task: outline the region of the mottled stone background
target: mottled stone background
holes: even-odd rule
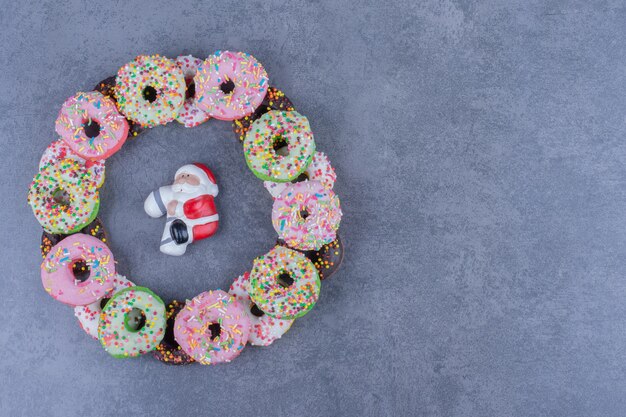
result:
[[[0,416],[418,416],[622,416],[626,414],[626,256],[626,138],[626,9],[624,1],[331,1],[132,1],[0,1],[0,191],[1,195]],[[92,86],[140,53],[193,54],[202,58],[219,48],[252,52],[267,67],[272,84],[284,90],[303,114],[309,117],[319,148],[329,155],[340,178],[336,186],[345,214],[341,229],[348,250],[342,270],[323,285],[321,300],[310,314],[296,322],[289,334],[269,348],[248,348],[231,364],[213,367],[167,367],[147,357],[136,360],[113,360],[79,328],[71,309],[51,299],[42,289],[39,274],[39,227],[26,203],[27,188],[46,144],[55,139],[54,121],[64,98]],[[272,245],[275,235],[270,222],[271,197],[246,167],[241,149],[228,123],[212,121],[191,131],[173,123],[130,141],[108,161],[101,216],[107,226],[120,271],[168,300],[189,298],[207,289],[224,288]],[[157,252],[163,221],[150,219],[142,210],[142,201],[151,190],[168,182],[179,166],[194,159],[209,163],[219,179],[220,233],[177,260]]]

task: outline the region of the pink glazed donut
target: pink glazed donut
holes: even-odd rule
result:
[[[203,61],[190,55],[177,57],[175,61],[178,67],[182,70],[186,86],[185,100],[182,107],[179,111],[176,120],[180,123],[189,128],[197,126],[205,122],[210,118],[209,114],[197,107],[194,79],[198,69]]]
[[[269,84],[268,76],[264,68],[252,55],[241,52],[218,51],[213,55],[208,57],[200,67],[194,79],[197,104],[199,108],[207,112],[210,116],[220,120],[234,120],[252,114],[262,102],[267,92]]]
[[[59,301],[72,306],[78,306],[91,304],[106,296],[114,288],[115,266],[114,258],[107,245],[93,236],[77,233],[65,238],[51,249],[41,265],[41,276],[44,289],[54,298]]]
[[[56,122],[56,131],[76,154],[86,159],[95,160],[107,158],[119,150],[126,140],[129,128],[127,120],[119,113],[113,100],[96,91],[86,93],[80,92],[66,100],[61,109]]]
[[[272,223],[279,236],[289,247],[300,250],[317,250],[324,245],[335,240],[336,234],[342,215],[339,199],[332,190],[326,188],[318,181],[305,181],[288,185],[282,193],[274,200],[272,212]]]
[[[228,362],[237,357],[245,346],[248,340],[250,329],[250,320],[240,303],[232,295],[220,290],[202,293],[187,302],[185,306],[176,316],[174,327],[174,337],[183,350],[197,362],[207,365]]]

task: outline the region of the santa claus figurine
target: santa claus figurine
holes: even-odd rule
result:
[[[182,167],[177,170],[173,184],[161,187],[149,195],[144,204],[144,209],[149,216],[157,218],[167,214],[165,227],[160,245],[161,252],[170,255],[179,256],[184,254],[189,243],[212,236],[217,231],[219,217],[215,206],[214,199],[218,193],[218,188],[214,175],[208,167],[199,163],[193,163]]]

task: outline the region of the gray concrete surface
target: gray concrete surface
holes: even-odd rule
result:
[[[626,117],[626,7],[623,1],[388,1],[114,2],[0,1],[0,190],[1,196],[0,415],[5,416],[516,416],[622,416],[626,414],[626,256]],[[55,138],[54,121],[63,99],[100,81],[139,53],[192,54],[203,57],[217,49],[243,50],[252,53],[267,67],[273,85],[283,89],[310,121],[319,147],[329,155],[340,177],[336,187],[346,213],[341,228],[348,249],[342,271],[324,284],[320,302],[310,314],[298,320],[286,336],[269,348],[249,348],[232,364],[213,367],[166,367],[148,357],[135,360],[113,360],[79,328],[70,309],[52,300],[40,287],[39,227],[26,203],[27,188],[43,149]],[[248,169],[228,123],[213,121],[190,131],[174,124],[155,129],[127,145],[108,161],[101,216],[108,228],[120,271],[167,299],[191,297],[205,289],[224,288],[270,246],[275,236],[270,221],[271,198]],[[178,166],[197,159],[209,164],[219,178],[222,227],[217,236],[191,248],[187,256],[176,260],[157,252],[162,223],[144,215],[141,203],[150,190],[168,182]]]

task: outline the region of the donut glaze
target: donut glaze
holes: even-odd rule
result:
[[[79,306],[91,304],[106,296],[112,289],[114,285],[115,269],[115,263],[113,255],[105,244],[93,236],[77,233],[66,238],[53,247],[44,260],[41,266],[41,277],[44,288],[52,297],[59,301],[72,306]],[[80,264],[83,270],[88,269],[89,274],[83,282],[77,279],[77,271],[75,267]]]
[[[98,337],[104,349],[113,356],[119,358],[135,357],[153,350],[160,342],[164,336],[166,323],[165,306],[161,299],[150,290],[144,287],[134,286],[119,291],[107,302],[102,311],[98,329]]]
[[[85,93],[80,92],[66,100],[61,109],[56,122],[56,131],[68,145],[74,153],[86,159],[97,160],[107,158],[119,150],[127,138],[129,126],[125,118],[118,112],[114,101],[100,93],[95,91]]]
[[[233,130],[239,139],[239,140],[243,142],[253,122],[257,120],[263,115],[270,111],[276,110],[281,111],[294,111],[295,109],[291,101],[286,97],[284,93],[276,88],[270,86],[260,106],[251,114],[235,120],[233,122]]]
[[[201,364],[208,365],[231,361],[238,356],[248,341],[250,329],[250,321],[243,307],[232,295],[220,290],[202,293],[187,302],[184,309],[175,317],[174,336],[184,351]]]
[[[93,303],[83,306],[78,306],[74,308],[74,312],[75,316],[78,320],[81,327],[84,331],[94,339],[98,339],[98,327],[102,308],[114,294],[123,289],[134,286],[136,285],[121,275],[117,274],[112,278],[113,282],[113,288],[101,299]]]
[[[203,61],[190,55],[177,57],[175,61],[178,66],[182,70],[186,86],[185,100],[182,108],[175,119],[180,123],[189,128],[202,124],[210,118],[209,114],[199,108],[196,101],[195,87],[194,78],[200,65]]]
[[[70,234],[78,231],[94,220],[98,213],[99,207],[99,193],[97,187],[97,183],[92,180],[91,173],[77,161],[70,159],[65,159],[56,161],[44,166],[33,179],[29,189],[28,200],[35,216],[45,231],[54,234]]]
[[[116,76],[111,76],[101,81],[95,86],[93,90],[101,93],[105,96],[109,98],[117,103],[115,96],[116,80]],[[137,136],[145,130],[139,123],[136,123],[131,120],[127,119],[129,130],[128,137],[133,138]]]
[[[296,179],[291,182],[309,181],[308,180],[321,182],[324,187],[328,189],[333,189],[336,178],[336,174],[334,168],[332,167],[328,158],[323,152],[315,152],[311,162],[304,172]],[[275,199],[282,193],[289,183],[282,183],[270,181],[264,181],[264,186]]]
[[[277,182],[288,182],[297,178],[309,165],[315,151],[315,142],[307,118],[296,112],[270,111],[254,122],[248,132],[244,141],[244,154],[248,166],[259,179]],[[277,150],[281,148],[281,154]]]
[[[249,279],[249,273],[247,272],[235,279],[228,292],[233,295],[243,306],[250,320],[251,324],[249,340],[250,344],[257,346],[268,346],[281,337],[291,326],[294,320],[283,320],[274,318],[266,314],[261,310],[252,302],[248,293]]]
[[[158,360],[169,365],[185,365],[195,362],[190,356],[185,353],[175,339],[173,331],[175,319],[178,313],[184,308],[185,304],[174,299],[167,307],[166,316],[167,321],[165,334],[160,344],[152,351],[152,355]]]
[[[272,223],[280,238],[285,241],[288,246],[300,250],[318,250],[323,245],[331,242],[335,239],[342,215],[339,199],[332,190],[326,189],[319,181],[306,181],[289,185],[274,202],[272,212]]]
[[[286,320],[294,319],[302,316],[309,312],[319,298],[320,284],[318,273],[311,261],[299,252],[282,246],[277,246],[268,253],[255,259],[251,273],[248,288],[248,292],[252,301],[265,313],[275,318]]]
[[[49,164],[65,159],[72,159],[84,166],[89,171],[91,178],[99,188],[103,185],[105,177],[105,165],[103,160],[91,161],[93,160],[86,160],[72,152],[71,148],[67,145],[63,139],[58,139],[49,145],[44,152],[40,160],[39,169],[40,169]]]
[[[129,119],[144,126],[152,127],[161,124],[165,124],[175,119],[183,104],[185,97],[185,83],[182,71],[173,60],[157,55],[148,56],[140,55],[131,62],[119,69],[116,80],[115,96],[119,110]]]
[[[105,243],[108,244],[108,237],[105,229],[99,218],[96,218],[86,226],[77,232],[80,233],[93,236]],[[67,237],[69,236],[65,234],[51,234],[43,230],[40,248],[41,248],[42,258],[45,258],[52,248],[55,245]]]
[[[194,80],[198,107],[216,119],[229,121],[240,118],[253,113],[262,102],[266,94],[269,83],[268,76],[264,68],[252,55],[242,52],[216,51],[213,55],[208,57],[199,68]]]

